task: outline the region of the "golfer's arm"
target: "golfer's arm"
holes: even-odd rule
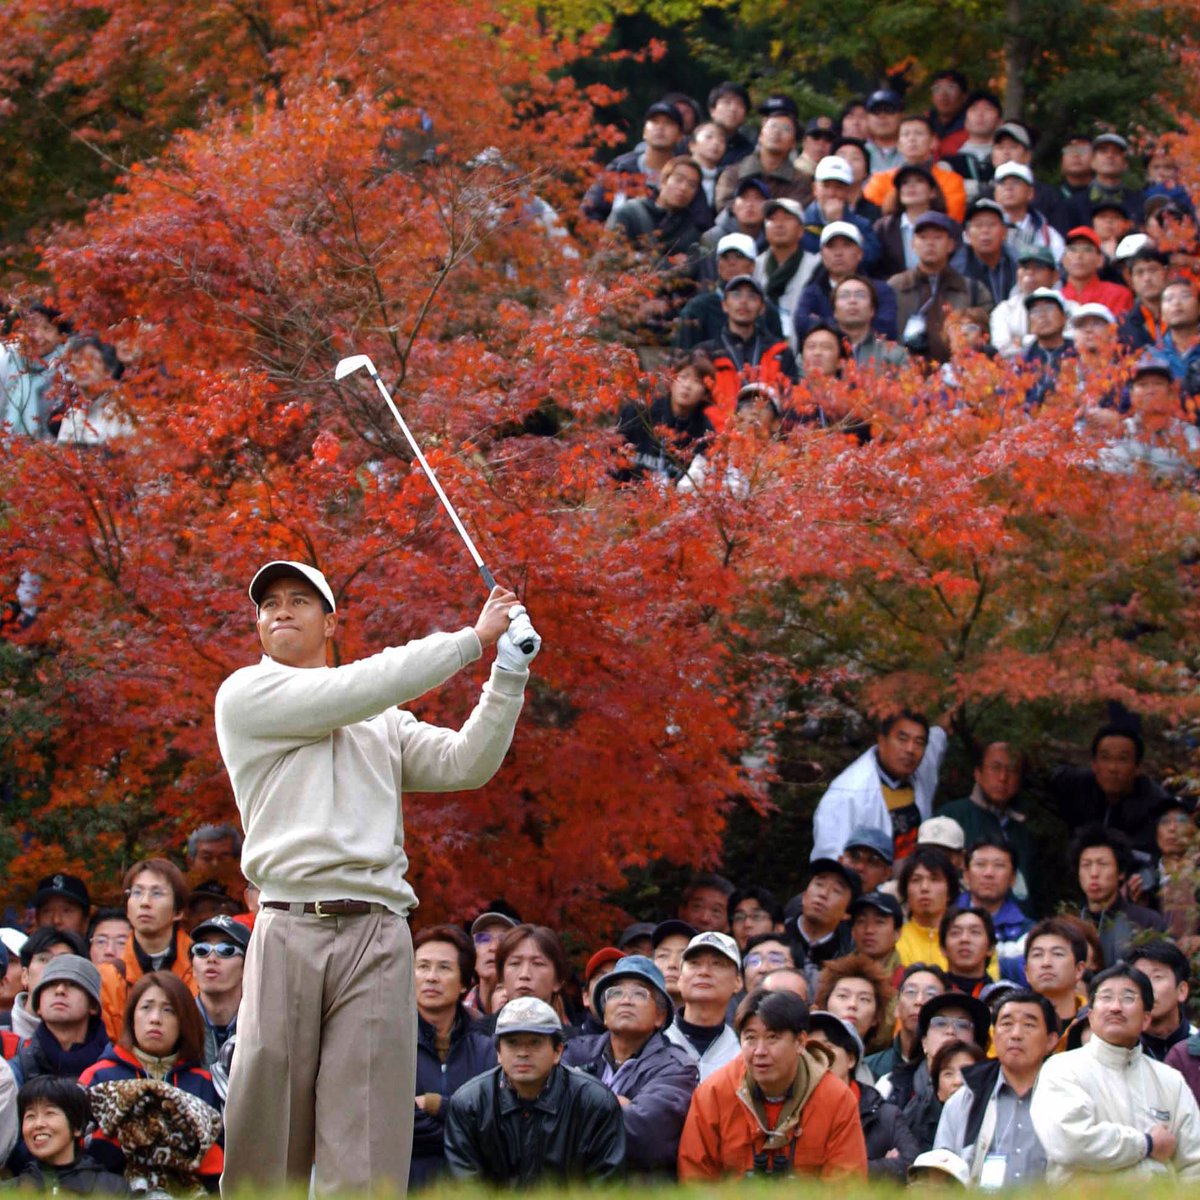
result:
[[[398,749],[393,765],[400,790],[434,792],[474,789],[485,785],[500,767],[511,742],[516,722],[523,704],[523,693],[529,672],[510,672],[494,666],[477,705],[459,731],[419,722],[410,713],[396,712],[397,729],[394,743]]]
[[[217,723],[245,737],[282,737],[310,741],[328,735],[332,730],[368,719],[419,696],[438,685],[481,656],[482,648],[473,629],[465,628],[454,633],[439,633],[340,667],[329,669],[305,669],[271,666],[238,672],[223,684],[217,695]]]

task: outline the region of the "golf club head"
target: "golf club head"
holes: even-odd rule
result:
[[[353,355],[341,359],[337,364],[335,370],[335,380],[340,380],[348,375],[365,367],[369,369],[371,373],[376,374],[371,358],[366,355]]]

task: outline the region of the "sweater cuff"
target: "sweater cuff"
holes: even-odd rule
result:
[[[490,679],[490,685],[493,690],[501,694],[516,697],[521,697],[530,674],[528,670],[520,671],[505,670],[495,663],[492,668]]]
[[[1154,1148],[1153,1139],[1150,1133],[1144,1133],[1146,1144],[1146,1152],[1145,1157],[1148,1158],[1152,1157]]]
[[[482,646],[477,635],[472,627],[465,627],[451,635],[459,652],[460,660],[463,666],[474,662],[482,657]]]

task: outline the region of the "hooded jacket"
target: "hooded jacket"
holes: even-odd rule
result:
[[[867,1178],[867,1152],[854,1093],[812,1055],[805,1051],[800,1057],[796,1078],[776,1122],[768,1123],[762,1092],[747,1076],[745,1061],[739,1056],[701,1083],[694,1095],[679,1145],[679,1181],[717,1180],[724,1176],[742,1177],[757,1173],[817,1176],[823,1179]]]
[[[451,1097],[446,1115],[445,1152],[450,1172],[456,1179],[478,1180],[499,1185],[529,1186],[544,1181],[609,1179],[622,1175],[625,1156],[625,1135],[619,1102],[605,1086],[588,1075],[561,1065],[556,1065],[536,1101],[521,1101],[498,1067],[468,1082]]]
[[[631,1171],[674,1175],[680,1138],[693,1093],[699,1081],[698,1068],[683,1050],[669,1042],[661,1031],[655,1031],[636,1056],[623,1064],[610,1086],[614,1094],[625,1097],[630,1103],[621,1107],[626,1143],[626,1162]],[[611,1035],[607,1032],[597,1036],[576,1038],[567,1045],[562,1062],[603,1081]]]
[[[1060,1184],[1080,1174],[1122,1174],[1132,1178],[1175,1175],[1188,1180],[1200,1179],[1200,1110],[1183,1076],[1171,1067],[1155,1062],[1137,1045],[1127,1048],[1107,1043],[1095,1035],[1080,1049],[1050,1057],[1042,1068],[1032,1101],[1032,1119],[1048,1158],[1047,1183]],[[1166,1165],[1148,1156],[1147,1133],[1155,1123],[1165,1123],[1178,1138],[1174,1156]]]
[[[99,1016],[91,1018],[84,1041],[64,1049],[49,1028],[40,1023],[32,1037],[25,1041],[11,1063],[19,1085],[40,1076],[51,1075],[76,1079],[103,1056],[108,1046],[108,1036]]]

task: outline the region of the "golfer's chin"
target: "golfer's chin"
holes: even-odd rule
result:
[[[263,641],[264,652],[274,661],[282,665],[298,668],[326,666],[324,641],[319,648],[305,645],[302,639],[289,630],[280,635],[273,635]]]

